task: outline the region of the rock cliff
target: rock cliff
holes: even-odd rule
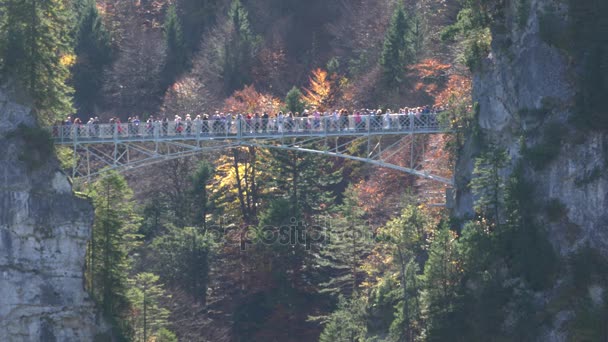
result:
[[[574,46],[581,47],[581,42],[557,42],[555,35],[559,39],[577,39],[568,33],[577,21],[589,24],[590,20],[580,20],[568,5],[577,2],[558,0],[520,0],[515,1],[492,1],[499,9],[501,19],[491,22],[492,40],[491,52],[474,73],[474,99],[479,105],[478,124],[486,140],[482,145],[471,138],[466,144],[459,159],[455,178],[457,183],[456,214],[461,217],[472,217],[474,197],[467,185],[471,181],[475,158],[489,140],[509,152],[512,166],[503,171],[505,178],[511,175],[516,164],[523,165],[523,176],[531,186],[529,195],[538,205],[534,215],[537,222],[546,232],[548,238],[561,260],[560,272],[552,289],[537,294],[536,310],[549,318],[540,335],[540,341],[579,340],[571,323],[588,312],[603,312],[605,287],[594,282],[605,279],[604,275],[585,274],[585,282],[577,283],[574,267],[569,264],[572,257],[586,249],[591,249],[604,257],[608,256],[608,137],[605,129],[595,125],[579,126],[575,124],[577,113],[577,95],[585,91],[576,80],[586,68],[577,52],[567,51]],[[580,1],[582,7],[593,2]],[[603,5],[598,3],[589,7]]]
[[[86,246],[92,226],[93,208],[87,200],[75,197],[66,176],[59,171],[58,164],[53,155],[40,150],[35,151],[31,135],[37,135],[34,126],[34,121],[27,108],[10,101],[5,94],[0,92],[0,341],[93,341],[98,329],[96,311],[83,286],[83,276]],[[24,139],[26,132],[30,132],[29,140]]]

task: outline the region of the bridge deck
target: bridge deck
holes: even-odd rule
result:
[[[420,134],[447,133],[448,129],[444,124],[440,123],[435,114],[412,115],[402,114],[394,114],[378,116],[361,116],[360,119],[352,116],[335,119],[328,117],[318,118],[306,118],[284,119],[282,123],[277,118],[267,119],[246,119],[193,121],[171,122],[161,122],[133,124],[92,124],[52,126],[50,130],[55,144],[91,144],[168,141],[201,140],[237,140],[276,139],[306,137],[325,137]]]

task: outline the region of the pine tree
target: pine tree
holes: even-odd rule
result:
[[[366,304],[363,298],[356,298],[346,299],[342,297],[339,300],[338,309],[331,314],[325,327],[319,338],[319,342],[360,342],[367,341],[366,336],[367,335]]]
[[[26,92],[32,100],[33,107],[39,121],[44,124],[49,124],[73,112],[72,97],[73,89],[66,83],[70,76],[69,68],[74,62],[75,58],[73,54],[71,37],[72,27],[70,23],[70,9],[63,0],[4,0],[3,16],[4,20],[0,21],[0,42],[3,78],[12,80]]]
[[[304,104],[302,100],[302,94],[299,89],[294,86],[287,94],[285,98],[285,103],[288,111],[292,111],[290,112],[295,113],[297,112],[302,113],[304,110]]]
[[[303,218],[308,219],[322,213],[327,210],[329,205],[334,202],[335,197],[330,188],[341,181],[340,170],[332,170],[331,165],[324,161],[323,157],[296,151],[290,151],[270,150],[270,164],[275,176],[270,182],[272,188],[285,195],[289,198],[291,215],[295,218]],[[323,164],[326,167],[318,167]]]
[[[456,234],[450,230],[446,223],[442,223],[435,235],[431,244],[429,252],[429,257],[424,267],[424,272],[422,279],[424,291],[423,296],[430,326],[441,326],[454,309],[460,287],[460,283],[462,276],[462,267],[457,244],[458,243]]]
[[[107,175],[93,184],[88,195],[92,197],[95,210],[95,221],[89,249],[87,275],[89,291],[93,297],[101,306],[105,315],[115,322],[120,322],[119,317],[125,314],[128,304],[126,296],[127,285],[126,280],[129,267],[128,253],[136,247],[139,238],[135,233],[139,218],[134,211],[133,194],[124,177],[114,171],[108,171]]]
[[[162,275],[163,279],[167,282],[173,285],[178,285],[188,292],[196,301],[204,305],[206,301],[207,286],[209,279],[209,260],[213,246],[208,236],[200,232],[198,228],[188,227],[183,228],[169,227],[168,233],[155,239],[152,244],[156,261],[155,266],[158,274]]]
[[[402,212],[400,216],[388,222],[385,227],[380,229],[380,236],[387,241],[387,246],[393,257],[393,262],[400,281],[401,291],[399,303],[400,311],[397,315],[398,319],[392,328],[393,332],[408,341],[412,340],[414,323],[419,318],[420,312],[420,305],[417,293],[419,286],[416,282],[415,274],[419,268],[416,260],[425,254],[426,242],[432,227],[429,217],[420,207],[410,204]]]
[[[413,58],[411,30],[403,5],[400,4],[393,14],[385,39],[381,56],[380,62],[386,82],[392,85],[401,82],[405,67],[413,62]]]
[[[76,43],[75,52],[77,56],[77,61],[73,68],[73,82],[75,90],[75,101],[79,110],[89,114],[93,111],[101,96],[101,91],[103,83],[103,71],[105,66],[109,65],[112,59],[112,49],[110,35],[106,29],[98,10],[94,0],[85,0],[83,4],[82,12],[76,36]]]
[[[205,232],[207,227],[206,221],[206,217],[209,211],[209,198],[207,188],[210,181],[213,177],[213,167],[210,163],[203,161],[198,168],[192,177],[193,187],[191,194],[193,198],[193,217],[192,222],[196,227],[201,227],[203,232]]]
[[[190,52],[198,49],[201,37],[206,28],[210,27],[215,21],[215,17],[216,11],[219,6],[219,0],[178,0],[177,5],[178,12],[183,24],[183,33],[186,50]]]
[[[476,197],[474,208],[482,215],[492,220],[492,223],[498,228],[501,223],[500,213],[503,208],[504,200],[505,181],[500,173],[508,164],[509,157],[507,152],[493,145],[491,145],[486,152],[476,159],[473,173],[474,177],[471,183],[471,188]]]
[[[186,53],[181,21],[177,13],[174,5],[170,5],[165,16],[164,28],[167,57],[164,70],[166,84],[171,84],[173,80],[186,66]]]
[[[346,189],[344,202],[338,210],[338,216],[332,222],[326,243],[318,253],[318,266],[328,274],[329,281],[320,284],[322,293],[340,294],[348,298],[356,294],[360,276],[362,272],[360,268],[364,256],[371,251],[371,232],[362,219],[364,213],[357,200],[353,188]]]
[[[243,88],[243,86],[251,82],[251,72],[252,62],[255,57],[256,51],[259,44],[259,38],[254,35],[251,30],[247,11],[239,0],[233,0],[228,15],[228,36],[224,45],[223,52],[223,67],[222,75],[224,79],[225,90],[227,94],[231,94],[234,90]]]
[[[151,336],[157,336],[168,323],[169,311],[161,306],[160,300],[171,296],[166,295],[162,284],[159,284],[159,276],[148,272],[136,274],[134,278],[129,279],[129,289],[127,296],[131,305],[130,318],[131,324],[134,331],[133,341],[144,342],[149,341]]]

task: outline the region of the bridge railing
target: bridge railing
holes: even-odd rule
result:
[[[202,139],[215,137],[238,138],[309,135],[333,135],[420,132],[434,132],[447,130],[446,126],[439,121],[436,114],[421,114],[417,115],[403,114],[384,114],[380,115],[312,117],[276,117],[267,119],[241,117],[204,120],[156,122],[150,123],[113,123],[105,124],[91,123],[54,126],[50,128],[52,136],[56,142],[61,143],[92,140],[99,141],[148,140],[161,139]]]

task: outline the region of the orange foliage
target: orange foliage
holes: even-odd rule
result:
[[[264,112],[273,113],[278,112],[283,103],[278,99],[270,95],[261,93],[255,90],[253,84],[245,87],[241,90],[235,91],[232,96],[226,99],[224,103],[224,111],[229,111],[235,113]]]
[[[303,89],[303,100],[310,105],[324,111],[332,100],[333,96],[332,90],[333,82],[328,77],[328,72],[322,69],[318,68],[311,73],[313,74],[309,77],[310,87]]]
[[[471,95],[472,85],[472,81],[470,77],[459,75],[450,75],[447,85],[444,90],[435,96],[435,104],[442,106],[447,106],[455,100],[460,101],[465,101],[472,102]]]
[[[410,68],[416,71],[420,78],[425,79],[438,79],[444,77],[449,69],[452,67],[450,64],[441,64],[438,60],[434,59],[425,59],[419,63],[412,66]]]
[[[435,59],[425,59],[419,63],[409,67],[411,77],[417,80],[416,84],[414,86],[414,91],[423,91],[433,97],[437,94],[438,90],[443,86],[447,77],[447,72],[452,66],[449,64],[443,64]]]

